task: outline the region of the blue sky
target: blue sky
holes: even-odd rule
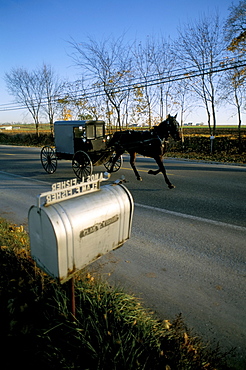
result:
[[[69,42],[72,38],[77,42],[86,41],[87,37],[91,36],[95,39],[102,40],[110,36],[118,37],[125,33],[125,40],[145,39],[149,35],[161,35],[175,39],[177,35],[177,28],[181,25],[197,19],[201,15],[218,11],[222,18],[226,18],[229,13],[228,7],[232,4],[232,0],[126,0],[68,0],[0,0],[0,105],[13,102],[13,97],[8,95],[3,77],[6,72],[10,72],[12,68],[22,67],[31,70],[39,67],[44,63],[51,65],[58,75],[72,81],[79,77],[79,71],[72,60],[71,55],[73,50]],[[31,121],[20,111],[12,111],[10,112],[0,112],[0,123],[17,121],[22,122]],[[195,120],[199,122],[204,117],[200,116]],[[240,2],[234,0],[234,5]],[[221,115],[220,121],[224,119]]]

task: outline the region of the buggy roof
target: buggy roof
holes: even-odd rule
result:
[[[63,126],[82,127],[80,126],[85,127],[86,125],[95,124],[93,125],[105,123],[104,121],[100,120],[82,120],[80,121],[76,120],[72,120],[70,121],[58,121],[54,122],[54,126],[57,127]]]

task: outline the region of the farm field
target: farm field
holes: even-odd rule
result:
[[[22,133],[35,133],[36,129],[34,124],[20,124],[8,125],[0,124],[0,132],[3,133],[13,134]],[[200,126],[183,126],[183,132],[185,136],[196,135],[206,136],[210,136],[209,129],[208,125],[202,125]],[[218,125],[216,130],[218,136],[224,135],[229,136],[238,135],[238,125]],[[44,125],[43,123],[39,125],[39,129],[40,133],[50,134],[50,125],[46,123]],[[241,135],[246,137],[246,125],[242,125],[241,130]],[[126,129],[143,130],[149,129],[146,127],[129,127]],[[6,130],[7,125],[13,128],[10,130]]]
[[[167,144],[167,149],[166,156],[183,158],[195,160],[217,161],[219,162],[245,164],[246,162],[246,125],[243,125],[240,131],[240,138],[239,136],[238,127],[235,125],[218,125],[213,147],[211,149],[211,144],[209,128],[208,126],[203,125],[201,126],[183,126],[183,140],[179,142],[174,142],[171,138]],[[50,132],[50,128],[49,124],[40,124],[39,129],[39,136],[36,135],[35,124],[24,124],[22,125],[12,125],[12,130],[7,130],[5,125],[0,125],[0,144],[22,145],[35,146],[54,145],[54,140]],[[130,128],[136,130],[147,130],[147,127],[138,127],[136,128]]]

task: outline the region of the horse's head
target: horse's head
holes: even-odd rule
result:
[[[169,135],[172,136],[175,141],[177,141],[181,139],[180,132],[179,124],[177,120],[176,121],[177,114],[174,116],[168,115],[165,121],[163,121],[160,125],[160,126],[163,125],[163,129],[165,130],[165,136],[167,139]]]

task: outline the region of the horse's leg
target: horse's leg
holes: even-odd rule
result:
[[[154,157],[154,158],[158,164],[158,168],[159,167],[157,170],[150,170],[149,169],[148,174],[155,175],[156,175],[161,172],[163,173],[162,167],[164,168],[164,172],[165,170],[162,160],[163,156],[165,152],[166,148],[165,144],[164,144],[161,149],[161,152],[155,156]],[[159,165],[159,161],[161,161],[162,165],[161,166]],[[158,160],[157,158],[158,156]],[[166,179],[165,180],[166,182]]]
[[[130,155],[130,164],[134,172],[137,179],[137,180],[142,181],[142,179],[138,172],[136,167],[135,164],[136,156],[136,152],[131,152],[129,153]]]
[[[159,171],[157,172],[162,172],[163,175],[166,183],[170,189],[174,188],[176,187],[172,184],[171,183],[168,178],[166,172],[163,162],[162,156],[158,156],[153,159],[155,159],[158,166],[159,166]],[[156,172],[155,170],[154,172]]]
[[[148,174],[156,175],[160,172],[162,171],[159,169],[156,170],[150,170],[149,169]]]

